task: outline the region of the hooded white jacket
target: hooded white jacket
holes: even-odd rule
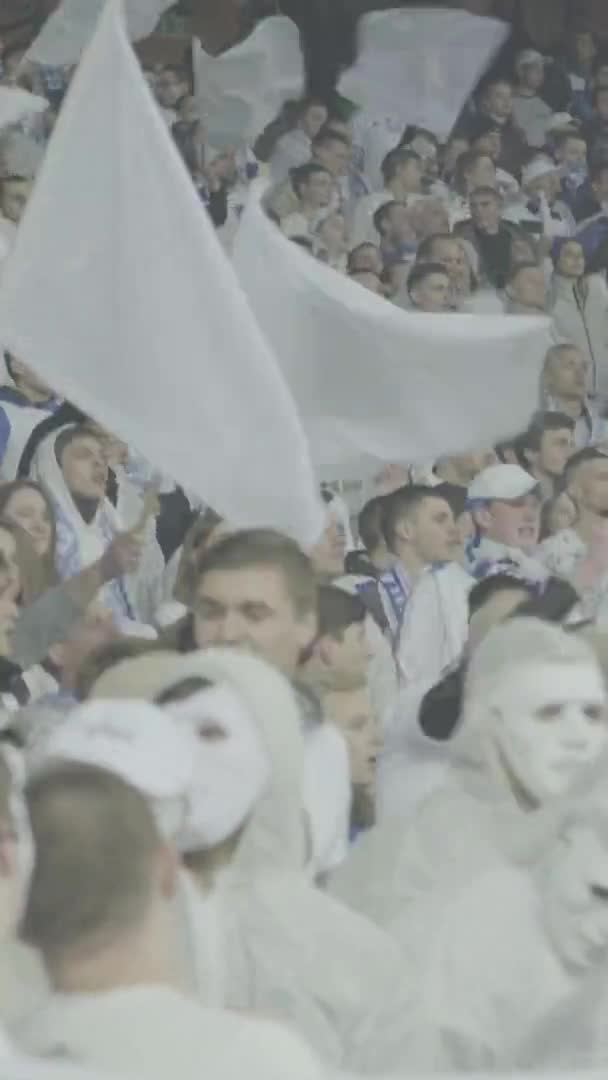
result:
[[[219,1010],[206,1009],[169,986],[143,985],[95,994],[56,994],[30,1022],[24,1036],[26,1046],[38,1056],[79,1062],[115,1075],[152,1080],[199,1080],[203,1075],[215,1080],[236,1080],[244,1075],[261,1080],[285,1080],[286,1075],[303,1080],[319,1080],[322,1072],[314,1056],[303,1043],[279,1025],[268,1021],[236,1016]]]
[[[404,1072],[408,1059],[403,1033],[403,971],[393,941],[313,886],[306,868],[309,847],[302,802],[303,743],[297,706],[291,687],[276,671],[246,655],[225,651],[208,651],[175,658],[180,674],[157,670],[156,681],[146,688],[152,698],[177,681],[192,676],[230,685],[247,702],[271,761],[271,779],[244,828],[230,865],[218,875],[210,896],[186,885],[180,898],[182,948],[188,956],[192,991],[205,1003],[210,999],[232,1009],[252,1011],[282,1020],[298,1031],[328,1063],[336,1067],[365,1073]],[[108,681],[101,678],[95,690],[96,696],[107,696]],[[132,687],[134,696],[141,696],[141,684]],[[123,683],[119,697],[128,694]]]
[[[554,274],[549,296],[549,311],[553,318],[553,324],[561,340],[576,345],[589,362],[589,392],[602,398],[608,398],[608,291],[601,275],[589,275],[584,279],[586,294],[582,292],[580,286],[558,274]]]

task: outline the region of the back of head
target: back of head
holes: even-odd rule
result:
[[[30,783],[27,795],[37,850],[37,859],[22,931],[23,939],[40,950],[51,968],[74,951],[82,954],[111,945],[140,926],[151,903],[161,843],[152,814],[143,796],[119,778],[104,770],[79,764],[63,764],[37,777]]]
[[[360,512],[358,520],[358,531],[361,542],[369,554],[373,553],[383,541],[382,528],[382,518],[384,502],[384,496],[378,496],[368,501]]]

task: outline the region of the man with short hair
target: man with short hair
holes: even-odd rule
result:
[[[530,427],[520,440],[520,446],[528,471],[538,481],[543,498],[551,498],[557,493],[569,458],[574,450],[574,420],[561,412],[547,411],[538,414]]]
[[[578,450],[608,439],[608,423],[600,416],[586,392],[589,365],[588,361],[576,346],[568,344],[556,344],[548,350],[545,360],[542,379],[542,386],[545,409],[565,414],[572,419],[574,426],[574,444]]]
[[[379,192],[374,192],[358,201],[355,208],[351,236],[355,245],[368,240],[375,240],[377,226],[373,215],[386,203],[395,202],[408,206],[422,196],[422,164],[419,155],[410,149],[398,148],[391,151],[384,159],[382,166],[384,189]]]
[[[439,263],[431,263],[421,264],[417,263],[410,273],[407,283],[407,290],[411,308],[419,312],[436,313],[449,312],[450,279],[443,265]]]
[[[319,1077],[320,1065],[304,1043],[272,1022],[203,1007],[179,990],[173,904],[177,883],[177,855],[161,837],[145,797],[113,773],[90,765],[63,763],[40,774],[30,784],[28,798],[38,855],[23,927],[23,937],[41,952],[54,992],[21,1031],[25,1044],[41,1056],[66,1058],[137,1078],[162,1078],[170,1074],[195,1080],[203,1058],[212,1074],[235,1075],[245,1072],[279,1078],[288,1072],[309,1080]]]
[[[543,582],[548,575],[544,567],[534,556],[539,537],[541,504],[538,481],[518,465],[499,464],[490,466],[477,476],[469,487],[468,501],[476,531],[476,537],[468,553],[469,568],[472,575],[479,580],[497,572],[513,573],[531,582]]]
[[[498,191],[490,187],[482,187],[473,191],[469,198],[471,220],[458,223],[455,228],[455,234],[472,243],[479,257],[480,274],[483,281],[498,289],[504,288],[511,264],[513,238],[517,233],[516,226],[505,222],[502,217],[502,199]]]
[[[292,170],[290,174],[291,184],[298,201],[298,208],[281,220],[281,230],[290,238],[311,235],[330,206],[334,192],[334,179],[326,168],[314,162],[311,162]]]
[[[298,105],[294,127],[279,138],[273,151],[269,163],[270,172],[273,182],[280,183],[286,179],[291,170],[311,161],[312,141],[327,121],[328,113],[326,105],[320,100],[313,98],[305,98]]]

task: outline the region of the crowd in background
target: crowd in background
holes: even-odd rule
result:
[[[268,1076],[378,1075],[604,1064],[607,1049],[603,1018],[608,992],[608,812],[605,804],[608,728],[608,56],[584,26],[553,57],[525,48],[483,79],[448,139],[389,115],[372,118],[338,97],[290,102],[252,145],[212,148],[188,66],[158,66],[144,75],[223,245],[230,253],[253,179],[266,177],[265,211],[289,242],[390,305],[435,318],[450,314],[547,316],[546,352],[528,429],[509,440],[428,462],[389,462],[371,482],[322,484],[325,530],[312,551],[269,529],[240,530],[55,391],[27,358],[4,350],[0,397],[0,699],[5,757],[0,762],[0,908],[4,941],[0,1016],[21,1052],[127,1076]],[[48,99],[48,109],[0,133],[0,282],[73,72],[30,65],[21,50],[2,52],[1,84],[25,86]]]

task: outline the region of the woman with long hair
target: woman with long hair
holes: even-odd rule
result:
[[[43,488],[32,480],[19,479],[0,487],[0,516],[17,525],[26,533],[42,566],[45,588],[55,585],[59,580],[55,567],[57,535],[55,518],[51,502]]]

